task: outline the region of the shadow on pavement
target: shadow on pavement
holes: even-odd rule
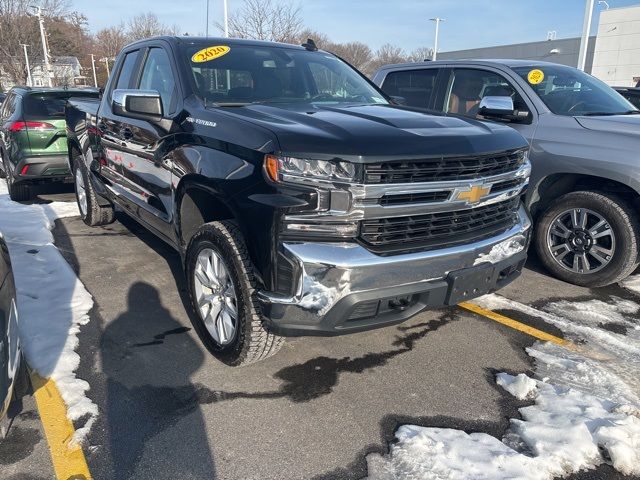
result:
[[[215,470],[204,422],[197,403],[188,401],[198,396],[198,388],[190,382],[190,376],[203,364],[203,353],[189,335],[184,335],[189,329],[184,327],[162,306],[157,289],[145,283],[138,282],[132,285],[128,293],[128,310],[109,323],[101,336],[100,349],[103,371],[106,377],[106,410],[102,424],[106,426],[111,468],[117,478],[135,478],[138,471],[154,471],[166,478],[215,478]],[[149,331],[165,331],[148,343],[138,341],[149,337]],[[161,436],[163,441],[150,441]],[[179,428],[170,428],[179,423]]]

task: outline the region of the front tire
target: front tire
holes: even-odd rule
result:
[[[230,366],[242,366],[262,360],[278,352],[284,341],[283,337],[277,336],[265,328],[256,292],[256,281],[245,243],[237,225],[230,221],[218,221],[203,225],[192,238],[187,249],[186,262],[186,274],[188,279],[191,302],[195,314],[193,320],[194,327],[206,348],[218,359]]]
[[[84,164],[80,158],[76,158],[74,162],[74,179],[76,198],[81,217],[85,224],[89,226],[99,226],[111,223],[115,220],[115,213],[112,205],[104,206],[100,205],[97,195],[89,178],[88,173]]]
[[[544,266],[556,277],[567,282],[586,287],[601,287],[621,281],[633,272],[638,266],[639,254],[640,224],[634,210],[619,196],[590,191],[582,191],[569,193],[558,198],[543,212],[537,222],[535,240],[536,250]]]

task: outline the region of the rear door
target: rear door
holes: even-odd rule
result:
[[[173,232],[170,225],[172,210],[171,171],[171,159],[166,157],[168,132],[161,127],[158,122],[111,115],[115,120],[113,136],[118,140],[113,144],[111,155],[119,165],[121,176],[121,194],[127,207],[146,224],[173,241]],[[178,94],[177,73],[172,66],[169,53],[163,42],[153,42],[141,53],[140,72],[131,83],[130,89],[148,90],[160,92],[165,117],[171,117],[178,109]]]
[[[122,164],[130,157],[126,141],[123,137],[123,129],[128,119],[114,114],[111,107],[113,91],[117,89],[125,89],[132,88],[137,82],[142,52],[139,48],[128,51],[124,52],[114,70],[114,80],[110,82],[109,89],[102,102],[98,111],[97,126],[100,133],[100,148],[98,154],[103,160],[100,173],[107,181],[108,188],[124,202],[123,207],[134,209],[132,205],[126,202],[124,179],[122,175]]]

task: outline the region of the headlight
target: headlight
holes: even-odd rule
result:
[[[311,179],[342,182],[356,182],[358,171],[356,165],[347,162],[318,160],[289,157],[279,157],[272,155],[265,156],[265,170],[269,178],[274,182],[291,181],[295,181],[298,179]]]

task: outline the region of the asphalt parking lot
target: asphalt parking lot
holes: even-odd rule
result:
[[[458,308],[427,312],[402,325],[344,337],[290,339],[279,354],[259,364],[237,369],[226,367],[208,355],[193,331],[185,308],[186,290],[177,254],[130,219],[120,215],[117,222],[99,230],[86,227],[78,217],[60,220],[54,232],[56,244],[95,300],[90,321],[79,334],[81,363],[78,376],[91,384],[89,395],[101,411],[83,449],[92,475],[96,479],[218,478],[223,479],[334,479],[361,478],[367,474],[366,455],[373,452],[386,453],[398,426],[407,423],[485,432],[500,438],[525,401],[518,401],[495,384],[495,372],[530,373],[534,365],[523,349],[536,341],[533,337]],[[53,467],[32,397],[26,397],[16,419],[9,440],[0,446],[0,477],[14,480],[54,478]],[[536,307],[558,299],[607,298],[613,295],[632,300],[639,300],[618,286],[593,292],[548,278],[532,258],[521,278],[502,292],[505,297]],[[562,333],[535,316],[503,311],[515,319],[555,335]],[[625,478],[606,466],[571,478]],[[41,198],[72,201],[73,197],[65,192]]]

